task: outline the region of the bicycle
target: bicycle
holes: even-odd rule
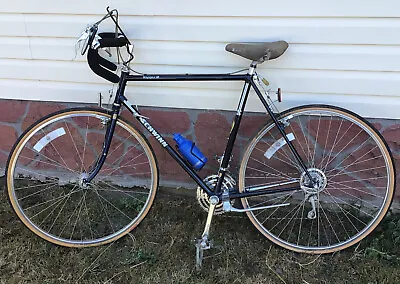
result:
[[[87,53],[88,64],[94,73],[118,86],[111,109],[85,107],[62,110],[39,119],[20,136],[10,152],[6,170],[6,188],[11,205],[18,216],[27,227],[40,237],[57,245],[76,247],[94,246],[109,243],[123,236],[136,227],[148,213],[155,197],[159,179],[156,158],[150,144],[141,132],[119,116],[122,106],[126,107],[136,119],[177,162],[198,185],[199,201],[208,212],[205,228],[196,245],[196,265],[201,266],[204,250],[211,248],[210,227],[213,215],[229,212],[245,212],[255,227],[272,242],[292,251],[318,254],[334,252],[355,244],[371,233],[386,214],[392,201],[395,188],[395,169],[391,153],[383,137],[370,123],[355,113],[338,107],[323,105],[308,105],[292,108],[281,113],[275,109],[271,96],[273,92],[264,88],[268,82],[256,72],[257,65],[281,56],[289,46],[285,41],[262,43],[233,43],[226,46],[227,51],[251,60],[250,68],[227,74],[141,74],[128,67],[133,58],[133,47],[118,23],[118,11],[107,8],[107,14],[99,21],[87,27],[78,40],[82,45],[81,54]],[[219,161],[218,173],[202,179],[184,153],[178,153],[124,95],[126,84],[131,81],[242,81],[244,84],[225,150]],[[231,155],[250,89],[254,90],[270,118],[249,143],[241,161],[238,182],[230,175],[229,166]],[[99,48],[117,47],[118,58],[122,61],[120,75],[115,74],[118,65],[98,55]],[[98,26],[108,18],[115,23],[115,32],[98,33]],[[236,198],[241,200],[242,208],[235,207],[233,202]],[[280,90],[276,93],[280,100]]]

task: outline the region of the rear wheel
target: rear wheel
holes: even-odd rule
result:
[[[383,218],[391,204],[395,187],[395,170],[390,151],[382,137],[366,120],[351,112],[340,108],[321,105],[311,105],[291,109],[281,114],[279,121],[284,128],[287,136],[303,160],[314,183],[314,187],[310,188],[309,177],[298,164],[285,141],[281,136],[275,124],[269,123],[251,141],[244,155],[239,174],[239,188],[242,193],[254,190],[273,190],[292,187],[298,190],[270,194],[242,199],[243,208],[252,208],[271,205],[286,204],[285,206],[247,212],[248,217],[259,231],[276,244],[295,251],[313,253],[327,253],[343,249],[358,242],[371,232]]]
[[[83,182],[101,155],[106,130],[111,117],[106,111],[89,108],[64,110],[50,115],[40,120],[33,125],[19,138],[10,154],[6,170],[8,196],[12,206],[19,217],[28,228],[41,237],[56,244],[67,246],[90,246],[108,243],[121,237],[138,225],[148,212],[154,199],[158,183],[158,170],[152,150],[144,137],[124,120],[118,118],[110,149],[102,169],[88,186]]]

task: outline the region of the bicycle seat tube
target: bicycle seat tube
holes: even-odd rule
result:
[[[214,193],[218,196],[222,194],[221,190],[225,175],[228,168],[233,148],[237,135],[239,127],[245,108],[247,100],[251,86],[251,82],[254,74],[256,66],[256,62],[252,62],[249,68],[244,84],[240,98],[237,108],[235,117],[232,123],[232,125],[225,151],[220,166],[218,176],[218,180],[216,185],[214,189]]]

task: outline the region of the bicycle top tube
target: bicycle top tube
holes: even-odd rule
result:
[[[142,75],[130,75],[126,76],[126,81],[221,81],[246,81],[251,79],[251,74],[232,74],[234,75],[226,74],[144,74]]]

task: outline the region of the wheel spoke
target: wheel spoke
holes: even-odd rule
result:
[[[283,176],[289,179],[290,181],[292,178],[290,176],[285,173],[274,168],[265,163],[253,158],[250,158],[254,161],[255,161],[260,164],[266,167],[267,168],[268,168],[281,175],[276,175],[280,177]]]
[[[86,149],[87,145],[88,128],[89,126],[89,115],[87,118],[85,134],[84,145],[83,147],[82,162],[80,171],[82,172],[84,170],[86,173],[87,171],[87,170],[84,165]]]
[[[315,163],[316,151],[317,147],[319,130],[320,128],[321,116],[319,116],[318,119],[318,123],[317,130],[315,138],[314,146],[314,150],[312,158],[312,165],[313,169],[315,167]]]
[[[32,188],[41,186],[46,185],[51,185],[59,183],[57,182],[50,182],[48,183],[42,183],[34,185],[20,187],[16,187],[13,189],[18,190]]]
[[[324,169],[325,170],[331,162],[335,160],[335,158],[341,154],[346,147],[352,143],[353,143],[354,139],[363,131],[361,130],[360,130],[355,137],[352,138],[338,153],[332,158],[328,161]],[[367,140],[365,141],[357,147],[354,151],[355,152],[364,145],[367,141]]]
[[[146,202],[144,201],[143,201],[126,192],[127,191],[123,191],[112,185],[104,181],[103,181],[104,183],[112,188],[113,188],[114,191],[122,193],[140,202],[144,204]]]
[[[49,142],[50,144],[57,153],[58,157],[60,157],[62,161],[64,164],[65,168],[69,169],[67,168],[69,168],[62,156],[54,145],[55,144],[51,141],[53,140],[49,140]],[[42,130],[41,130],[44,135],[46,135],[46,133]]]
[[[134,218],[131,218],[131,217],[127,215],[123,212],[117,207],[105,198],[100,194],[99,194],[97,190],[95,188],[95,190],[98,194],[99,197],[104,200],[104,201],[115,209],[128,219],[130,221]]]
[[[84,161],[81,156],[78,150],[77,146],[70,130],[66,121],[64,121],[64,123],[68,131],[68,133],[70,137],[75,150],[77,154],[79,159],[81,162],[81,167],[83,167],[84,171],[87,172],[87,171],[84,165]]]
[[[19,198],[20,201],[35,195],[43,192],[53,188],[59,185],[57,184],[59,183],[53,183],[53,184],[43,189],[27,195],[21,198]]]
[[[102,199],[101,199],[97,189],[97,187],[95,191],[94,189],[94,191],[97,197],[98,198],[103,212],[106,217],[111,229],[112,229],[115,234],[115,232],[114,227],[111,222],[106,210],[106,207],[105,207],[103,202]]]
[[[281,159],[283,158],[278,157],[278,155],[274,155],[273,158],[282,162],[285,164],[289,165],[289,166],[294,168],[299,169],[297,165],[290,160],[286,155],[281,155],[287,159],[288,160]],[[261,152],[265,152],[260,149],[256,147],[255,148],[255,149]],[[299,172],[301,172],[300,170]]]
[[[24,211],[25,211],[35,208],[44,204],[47,204],[52,201],[58,201],[59,199],[63,199],[69,195],[67,194],[65,195],[59,196],[55,198],[39,203],[36,204],[25,208]],[[72,194],[79,191],[80,190],[76,190],[72,192]],[[53,205],[48,206],[50,207]]]
[[[61,208],[53,222],[51,226],[48,230],[48,232],[50,232],[55,224],[57,220],[61,214],[70,197],[71,197],[71,194],[70,194],[77,186],[76,184],[71,190],[68,195],[63,204]]]

